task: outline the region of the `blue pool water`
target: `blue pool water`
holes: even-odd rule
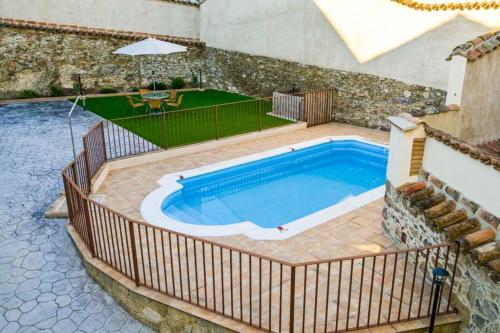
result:
[[[186,223],[202,225],[224,225],[250,221],[264,228],[273,228],[293,221],[338,203],[347,197],[354,196],[375,188],[384,184],[388,152],[385,148],[353,140],[344,140],[325,143],[288,153],[178,181],[184,188],[167,197],[162,204],[162,212],[172,218]]]

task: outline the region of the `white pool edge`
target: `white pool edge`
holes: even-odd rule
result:
[[[243,234],[250,238],[257,240],[283,240],[345,214],[383,197],[385,192],[385,185],[383,185],[355,196],[350,197],[336,204],[281,226],[283,230],[276,228],[263,228],[249,221],[234,224],[213,226],[197,225],[186,223],[173,219],[162,212],[161,205],[166,197],[183,188],[177,181],[180,179],[193,177],[274,156],[332,141],[352,140],[382,147],[388,149],[387,145],[374,142],[359,136],[329,136],[302,142],[258,153],[175,173],[166,174],[157,181],[160,187],[147,195],[141,204],[140,210],[145,222],[174,231],[194,236],[225,236]]]

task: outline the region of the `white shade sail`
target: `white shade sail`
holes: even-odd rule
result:
[[[144,40],[134,43],[124,47],[120,48],[113,52],[113,54],[128,55],[134,56],[145,55],[164,55],[174,53],[183,52],[187,52],[187,47],[173,43],[162,41],[153,38],[149,38]]]

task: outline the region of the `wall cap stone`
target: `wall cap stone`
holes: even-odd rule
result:
[[[206,46],[204,42],[197,38],[175,36],[169,35],[119,30],[96,28],[74,25],[50,23],[51,22],[30,21],[19,19],[0,17],[0,26],[10,27],[24,29],[43,30],[51,32],[70,33],[84,35],[114,37],[112,38],[131,40],[140,40],[148,38],[155,38],[159,40],[176,43],[188,46],[202,47]]]
[[[422,214],[425,218],[426,223],[434,232],[443,233],[451,240],[458,240],[463,246],[464,253],[470,253],[477,259],[476,264],[487,267],[491,272],[492,280],[498,281],[500,277],[500,266],[496,264],[488,264],[492,261],[498,259],[498,243],[495,241],[496,233],[495,229],[491,227],[481,228],[476,218],[469,218],[466,210],[458,205],[459,199],[463,196],[460,192],[455,200],[452,196],[449,200],[435,200],[430,198],[444,195],[440,193],[430,196],[434,191],[429,190],[433,185],[429,180],[427,184],[423,181],[408,183],[401,186],[394,188],[390,182],[387,183],[387,191],[393,190],[400,199],[405,201],[407,208],[411,215]],[[483,252],[477,248],[481,246],[488,248],[490,253],[478,257],[478,253]],[[410,200],[414,197],[418,198],[418,200]],[[497,218],[490,214],[492,218]]]

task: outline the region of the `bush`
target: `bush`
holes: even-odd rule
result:
[[[73,89],[75,94],[78,95],[82,95],[83,85],[84,84],[80,84],[76,82],[73,85]]]
[[[29,89],[25,90],[23,90],[19,93],[18,98],[21,99],[37,98],[40,97],[40,94],[33,90]]]
[[[192,74],[191,77],[191,83],[190,83],[192,87],[197,87],[198,85],[198,76],[194,74]]]
[[[148,89],[150,90],[154,90],[152,89],[156,88],[156,90],[164,90],[168,89],[168,85],[164,82],[155,82],[155,84],[151,83],[149,84]]]
[[[49,96],[54,97],[62,96],[63,94],[63,89],[61,85],[50,85],[49,88]]]
[[[171,87],[174,89],[181,89],[185,87],[185,82],[183,78],[181,77],[175,77],[172,81]]]
[[[116,89],[112,87],[102,87],[104,88],[100,88],[99,91],[100,94],[107,94],[116,93],[118,92],[117,89]]]
[[[130,87],[129,89],[128,87],[128,92],[138,92],[139,90],[139,88],[137,87]]]

